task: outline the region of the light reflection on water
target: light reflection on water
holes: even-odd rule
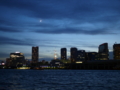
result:
[[[4,69],[0,69],[1,74],[0,77],[0,90],[102,90],[100,89],[107,90],[120,90],[120,71],[118,70],[20,70]]]

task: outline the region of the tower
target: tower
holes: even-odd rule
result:
[[[75,48],[71,48],[70,53],[71,51],[71,63],[75,63],[77,59],[77,48],[73,47]]]
[[[98,50],[99,54],[99,60],[109,60],[109,56],[108,58],[109,54],[108,55],[109,52],[108,47],[108,43],[104,43],[100,45],[99,46],[99,52]]]
[[[113,50],[114,60],[120,60],[120,44],[114,44],[113,46]]]
[[[32,47],[32,63],[37,63],[38,62],[39,54],[39,47]]]
[[[61,48],[61,60],[66,60],[67,58],[67,52],[66,48]]]
[[[54,51],[54,60],[58,59],[57,58],[57,54],[55,50]]]

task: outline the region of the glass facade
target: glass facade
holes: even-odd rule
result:
[[[71,51],[71,63],[75,63],[77,59],[77,48],[71,48],[70,53]]]
[[[109,52],[108,47],[108,43],[104,43],[100,45],[99,46],[99,52],[98,50],[99,54],[99,60],[109,60],[109,53],[108,55]]]
[[[37,63],[38,62],[39,54],[39,48],[37,47],[32,47],[32,63]]]
[[[67,58],[67,49],[65,48],[61,48],[61,60],[66,60]]]
[[[115,44],[114,43],[113,48],[114,60],[120,60],[120,44]]]

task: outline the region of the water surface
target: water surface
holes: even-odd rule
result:
[[[0,69],[0,90],[120,90],[120,71],[118,70],[24,70],[6,69]]]

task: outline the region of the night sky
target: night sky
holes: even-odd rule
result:
[[[55,49],[58,55],[58,59],[60,56],[60,49],[66,46],[67,50],[68,58],[70,55],[70,49],[71,47],[75,47],[79,50],[86,50],[87,52],[94,51],[98,52],[98,46],[103,43],[107,42],[109,47],[109,51],[112,52],[113,50],[113,45],[115,42],[120,43],[120,0],[0,0],[0,60],[4,60],[9,57],[10,53],[18,51],[24,53],[24,54],[27,59],[31,59],[31,52],[32,46],[39,46],[39,60],[50,60],[54,58],[54,51]],[[111,54],[110,57],[112,57]]]

